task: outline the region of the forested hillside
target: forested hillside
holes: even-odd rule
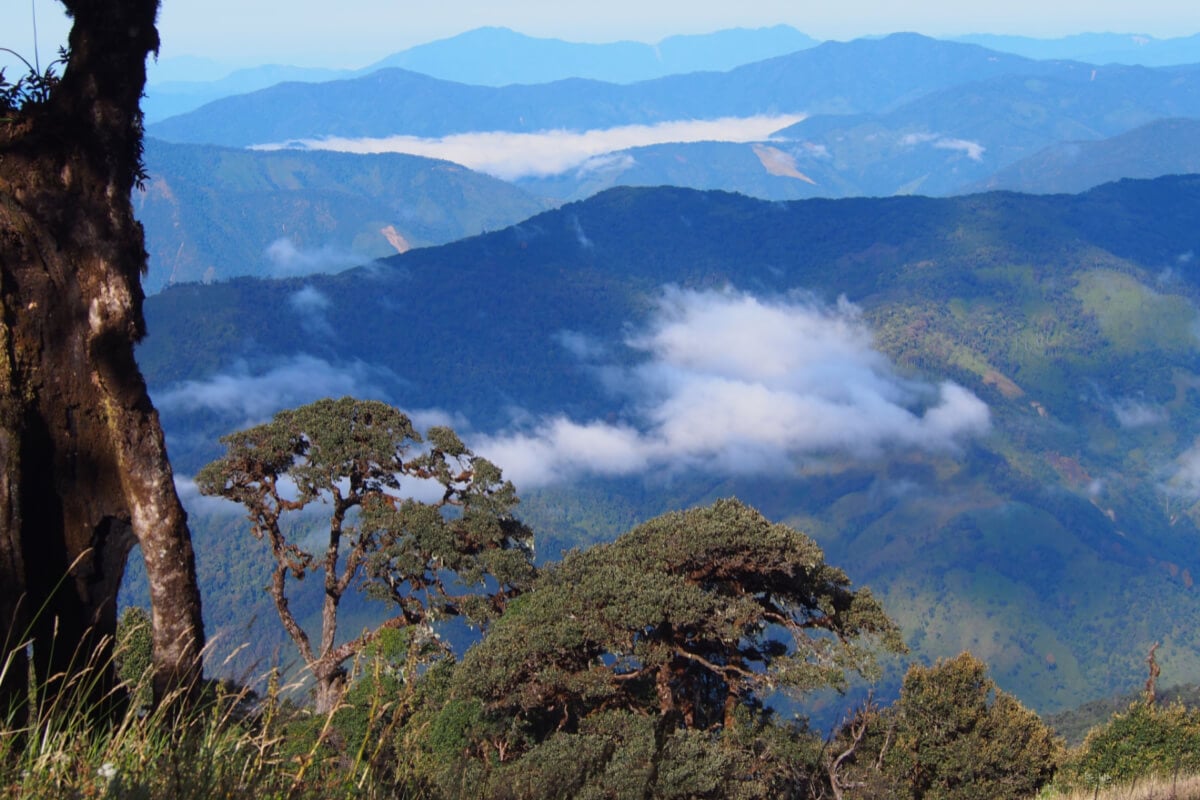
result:
[[[1187,177],[1111,184],[1078,196],[1036,197],[999,193],[940,200],[921,198],[768,203],[734,195],[669,189],[611,191],[500,231],[334,276],[174,287],[147,302],[150,335],[138,353],[164,417],[177,470],[187,476],[214,455],[217,435],[319,394],[365,394],[391,400],[427,420],[448,420],[516,481],[543,560],[568,547],[611,538],[639,519],[733,494],[814,536],[855,581],[875,586],[918,654],[929,657],[970,649],[988,661],[1001,685],[1046,712],[1138,684],[1148,644],[1161,639],[1160,659],[1178,682],[1200,674],[1196,656],[1194,437],[1200,432],[1194,272],[1200,181]],[[720,325],[739,310],[793,320],[752,347],[793,358],[808,352],[807,335],[836,348],[822,390],[798,377],[759,384],[724,367],[679,361],[662,344],[673,325]],[[756,437],[737,416],[713,416],[701,441],[675,439],[664,415],[689,397],[670,386],[708,393],[709,380],[772,390],[777,402],[753,418],[777,433]],[[858,393],[877,383],[890,424],[854,417]],[[202,539],[211,573],[229,577],[222,551],[239,543],[224,535]],[[582,437],[585,430],[623,447],[604,456]],[[218,627],[231,621],[218,599],[207,607]],[[847,409],[849,417],[828,417],[816,400]],[[816,440],[803,433],[805,418],[829,432]]]
[[[143,286],[149,294],[171,283],[210,282],[238,275],[280,277],[341,270],[416,247],[441,244],[491,229],[502,228],[547,208],[548,204],[505,182],[449,162],[399,154],[364,155],[298,151],[260,152],[201,145],[179,145],[152,139],[145,144],[147,182],[134,196],[136,212],[146,231],[149,260]]]

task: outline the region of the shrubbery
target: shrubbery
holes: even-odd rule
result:
[[[1063,788],[1093,788],[1107,784],[1127,784],[1139,779],[1200,772],[1200,711],[1190,710],[1178,703],[1160,707],[1141,702],[1130,706],[1127,711],[1115,715],[1106,723],[1092,730],[1081,747],[1073,751],[1063,763],[1057,783]]]
[[[986,664],[967,653],[929,668],[913,665],[906,674],[898,701],[884,710],[868,709],[844,728],[835,744],[834,752],[851,752],[841,766],[831,764],[831,780],[848,790],[847,796],[862,798],[909,798],[913,800],[1020,800],[1031,796],[1052,779],[1062,746],[1035,713],[1023,707],[1014,697],[1000,690],[987,675]]]

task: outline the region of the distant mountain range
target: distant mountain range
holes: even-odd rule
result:
[[[721,189],[759,198],[777,200],[848,196],[863,194],[853,181],[840,176],[825,152],[802,143],[777,140],[754,143],[713,142],[671,143],[620,150],[590,159],[580,167],[550,176],[524,177],[514,181],[517,185],[536,194],[561,202],[580,200],[615,186],[676,186],[704,190]]]
[[[861,194],[888,195],[900,193],[949,194],[1057,142],[1107,138],[1164,117],[1200,116],[1200,67],[1152,69],[1116,65],[1098,68],[1071,62],[1038,62],[1059,65],[1052,73],[1039,76],[1009,75],[966,83],[933,93],[885,113],[853,117],[829,115],[813,117],[777,133],[780,138],[799,140],[798,156],[815,153],[828,160],[841,177]],[[811,156],[799,160],[802,172],[814,160]]]
[[[544,559],[576,544],[612,536],[639,518],[733,494],[812,534],[856,582],[870,584],[901,623],[918,657],[932,658],[970,649],[986,659],[1001,685],[1044,712],[1140,685],[1148,644],[1161,640],[1159,659],[1173,683],[1200,679],[1200,602],[1195,591],[1200,513],[1200,349],[1196,344],[1200,283],[1192,266],[1200,245],[1200,176],[1111,183],[1081,195],[986,194],[943,199],[909,197],[767,203],[735,194],[677,189],[614,189],[501,230],[335,275],[175,286],[146,300],[149,336],[137,354],[163,417],[177,474],[187,476],[216,453],[216,435],[321,393],[355,393],[390,399],[427,420],[452,421],[471,444],[509,437],[507,467],[519,476],[566,458],[562,484],[521,492]],[[646,343],[686,323],[686,310],[710,313],[701,328],[717,348],[745,346],[767,332],[746,375],[769,370],[822,341],[842,349],[811,377],[831,398],[808,406],[780,436],[827,435],[825,449],[784,457],[750,430],[792,416],[795,388],[770,392],[696,428],[671,433],[668,421],[748,379],[729,378],[679,393],[712,352],[688,351],[669,363]],[[196,534],[201,570],[223,588],[205,606],[214,631],[260,593],[229,585],[253,563],[236,515],[219,516]],[[725,446],[710,457],[634,467],[611,454],[632,441],[649,451],[688,431],[699,447]],[[948,380],[988,408],[989,429],[937,445],[963,412],[931,405]],[[888,397],[886,408],[832,423],[826,414],[861,403],[863,363]],[[855,446],[880,425],[906,425],[923,418],[921,433],[898,444]],[[781,324],[781,312],[824,315],[807,328]],[[546,439],[565,427],[576,438]],[[534,457],[517,459],[522,440]]]
[[[148,92],[142,106],[150,123],[193,110],[215,99],[254,91],[288,81],[317,82],[361,76],[386,67],[398,67],[448,81],[485,86],[545,83],[573,77],[625,84],[696,71],[724,71],[742,65],[816,46],[821,42],[787,25],[766,28],[724,30],[702,35],[671,36],[655,44],[625,41],[602,44],[587,44],[525,35],[505,28],[481,28],[404,50],[357,70],[268,65],[231,70],[197,59],[175,58],[152,66]],[[1163,40],[1139,34],[1083,34],[1053,39],[981,34],[951,39],[1033,59],[1064,59],[1089,63],[1158,66],[1200,63],[1200,34]]]
[[[1046,62],[1046,75],[1004,75],[935,91],[883,113],[816,115],[775,133],[771,140],[757,143],[694,143],[666,144],[612,152],[559,175],[520,179],[521,187],[560,200],[579,199],[615,185],[675,185],[701,189],[726,189],[768,199],[908,194],[948,195],[991,188],[1011,188],[1032,191],[1078,191],[1122,177],[1149,177],[1195,171],[1188,123],[1180,119],[1170,125],[1150,126],[1151,121],[1180,116],[1200,116],[1200,68],[1153,69],[1119,66],[1093,67],[1072,62]],[[1068,158],[1090,139],[1098,145],[1084,159]],[[1102,148],[1099,142],[1134,129],[1143,131]],[[1045,148],[1052,164],[1035,155]]]
[[[147,122],[153,122],[190,111],[221,98],[255,91],[286,82],[321,82],[350,77],[358,73],[354,71],[274,65],[264,65],[256,67],[238,69],[218,79],[190,81],[178,80],[163,81],[149,84],[142,102],[142,108]]]
[[[1121,178],[1151,178],[1173,174],[1200,173],[1200,119],[1161,119],[1111,138],[1095,141],[1074,141],[1057,143],[994,174],[985,180],[965,188],[977,191],[1000,189],[1031,193],[1074,193]]]
[[[655,44],[627,41],[599,44],[575,43],[557,39],[532,37],[501,27],[485,27],[400,52],[367,67],[365,71],[397,67],[453,82],[486,86],[547,83],[574,77],[614,83],[628,83],[700,71],[726,71],[742,65],[814,47],[819,41],[787,25],[756,29],[736,28],[707,34],[670,36]]]
[[[671,36],[655,44],[632,42],[589,44],[528,36],[505,28],[491,27],[475,29],[452,37],[406,49],[358,70],[338,70],[270,65],[236,70],[217,80],[151,82],[142,108],[150,122],[190,111],[219,98],[260,90],[284,82],[319,82],[363,76],[385,68],[401,68],[443,80],[481,86],[546,83],[575,77],[622,84],[696,71],[719,71],[816,46],[818,41],[788,26],[781,25],[762,29],[730,29],[702,35]]]
[[[669,185],[737,191],[769,199],[913,194],[946,195],[1006,184],[991,177],[1055,144],[1108,139],[1160,119],[1200,117],[1200,66],[1161,68],[1113,65],[1099,67],[1071,61],[1036,61],[968,45],[903,34],[880,39],[827,44],[718,73],[680,75],[627,85],[573,79],[546,84],[487,87],[445,82],[406,71],[387,68],[362,78],[315,84],[290,83],[213,103],[197,111],[150,126],[151,133],[175,140],[243,146],[257,143],[402,135],[437,137],[455,133],[600,130],[623,125],[785,113],[813,115],[762,142],[741,144],[714,142],[662,144],[614,151],[561,172],[518,179],[519,185],[556,203],[580,198],[616,185]],[[1187,163],[1171,156],[1179,147],[1145,151],[1142,166],[1130,162],[1128,175],[1143,177],[1187,170]],[[1078,190],[1104,181],[1082,179],[1068,185]],[[1100,173],[1105,180],[1125,176],[1111,170]]]
[[[488,230],[502,228],[547,208],[547,203],[512,185],[448,162],[398,154],[360,155],[313,151],[258,152],[202,145],[182,145],[148,139],[145,157],[150,178],[134,198],[135,210],[146,231],[149,270],[142,282],[147,292],[157,292],[170,283],[220,280],[239,275],[282,276],[334,272],[413,248],[448,242]]]
[[[447,162],[400,155],[366,156],[314,151],[255,152],[151,140],[146,151],[151,184],[136,198],[152,258],[145,285],[151,293],[173,283],[237,276],[332,272],[409,248],[438,244],[514,223],[557,203],[578,200],[619,185],[721,189],[772,200],[908,194],[947,195],[998,188],[1037,192],[1079,191],[1120,177],[1152,177],[1198,170],[1195,117],[1200,117],[1200,67],[1151,68],[1032,60],[912,35],[828,44],[726,71],[677,76],[627,86],[583,80],[499,88],[465,86],[388,68],[365,78],[318,84],[287,84],[220,102],[150,128],[200,142],[207,137],[240,143],[314,135],[319,131],[370,134],[399,129],[432,136],[451,131],[593,127],[701,116],[826,109],[760,142],[669,143],[608,152],[559,173],[518,179],[513,186]]]
[[[1164,39],[1139,34],[1085,33],[1060,38],[1044,39],[1007,35],[981,34],[953,37],[953,40],[977,44],[992,49],[1036,59],[1067,59],[1102,65],[1111,63],[1154,67],[1191,64],[1200,64],[1200,34]]]
[[[243,146],[327,137],[383,137],[400,134],[428,137],[475,131],[525,132],[558,129],[583,130],[668,121],[785,113],[844,114],[885,112],[937,90],[1004,75],[1042,76],[1062,72],[1067,66],[1001,54],[972,45],[943,42],[909,34],[900,34],[877,40],[831,43],[722,72],[672,76],[628,85],[574,79],[529,86],[483,87],[447,82],[403,70],[385,69],[360,78],[315,84],[287,83],[252,93],[215,101],[197,110],[148,126],[150,134],[165,140]]]

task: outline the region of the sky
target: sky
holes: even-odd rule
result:
[[[744,0],[740,3],[685,0],[609,0],[603,3],[568,0],[442,0],[438,3],[384,0],[163,0],[160,21],[164,58],[199,56],[241,66],[268,63],[337,67],[361,67],[391,53],[485,25],[503,25],[529,35],[593,42],[628,40],[654,42],[675,33],[704,33],[725,28],[788,24],[818,39],[847,39],[906,30],[937,36],[985,32],[1051,37],[1083,32],[1141,33],[1163,38],[1200,33],[1200,4],[1192,0],[1063,0],[1008,0],[1004,2],[964,3],[959,0],[842,0],[836,3],[788,0]],[[33,42],[31,5],[37,8],[41,61],[52,58],[69,25],[55,0],[0,0],[0,46],[16,49],[32,61]]]

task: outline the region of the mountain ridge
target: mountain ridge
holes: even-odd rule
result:
[[[283,84],[246,95],[218,100],[197,110],[148,126],[150,135],[173,141],[245,146],[328,136],[375,137],[401,134],[428,137],[476,131],[528,132],[562,128],[578,130],[679,120],[789,113],[844,113],[883,110],[966,79],[1015,72],[1039,73],[1055,67],[969,45],[943,42],[911,34],[896,34],[884,39],[831,43],[720,72],[673,76],[626,85],[571,79],[533,86],[480,87],[441,81],[392,67],[364,77],[325,84]],[[849,70],[865,63],[870,69]]]

